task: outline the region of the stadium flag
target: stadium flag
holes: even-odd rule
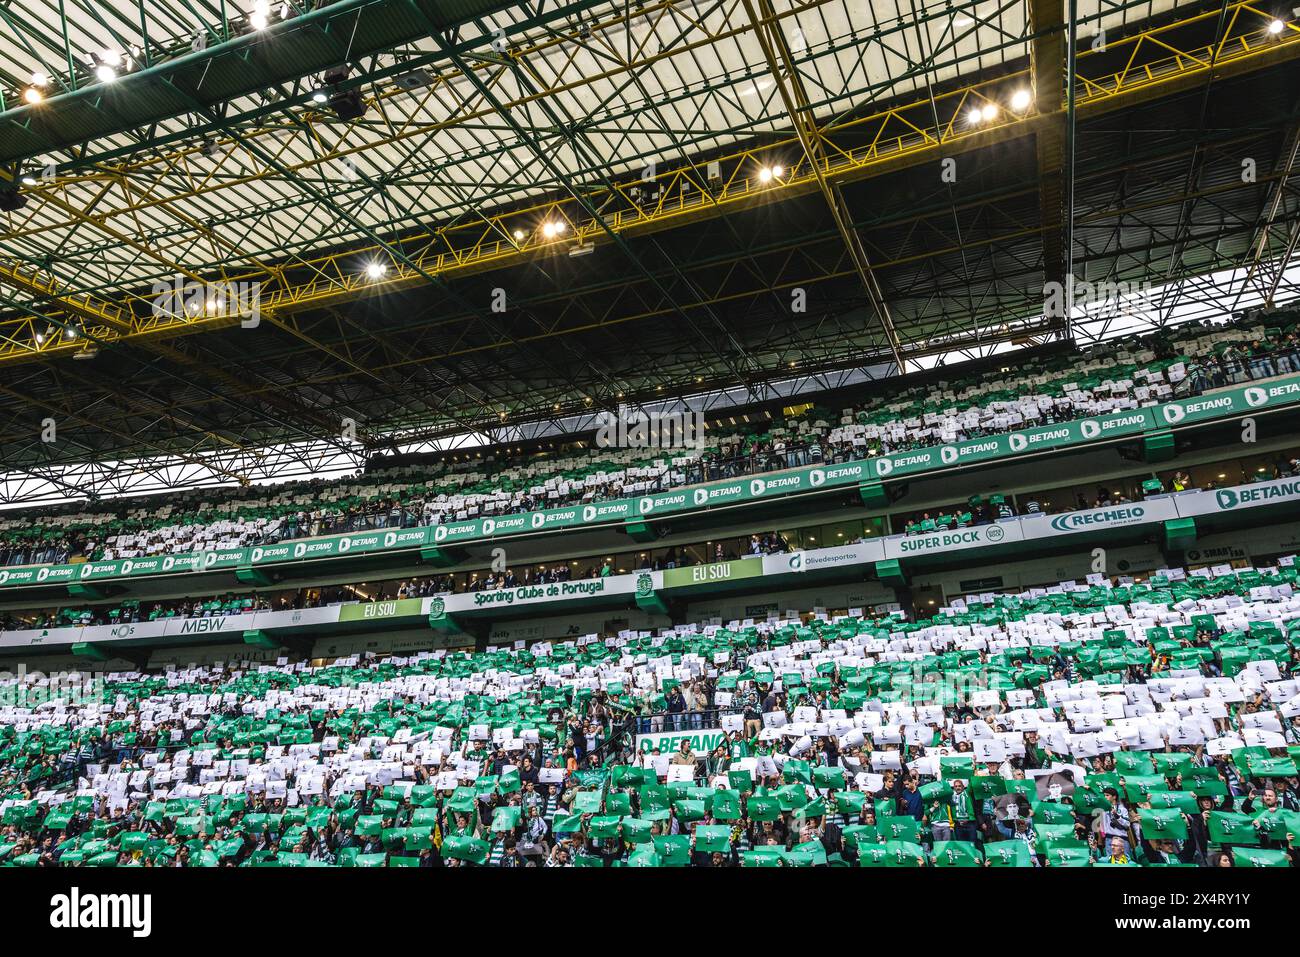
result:
[[[460,860],[479,865],[486,864],[489,856],[489,844],[485,841],[470,836],[448,836],[442,843],[442,855],[448,858]],[[362,860],[359,856],[358,863]]]
[[[1259,836],[1254,825],[1254,820],[1248,815],[1232,812],[1214,811],[1209,814],[1208,831],[1210,840],[1215,843],[1236,845],[1243,844],[1254,845],[1259,843]]]
[[[1285,851],[1280,850],[1237,846],[1232,849],[1234,866],[1241,867],[1291,867],[1290,855]]]
[[[975,844],[971,842],[951,840],[935,842],[933,850],[933,860],[936,867],[978,867],[983,865],[984,858]]]
[[[1147,809],[1139,809],[1139,819],[1143,837],[1148,840],[1185,840],[1188,836],[1187,821],[1182,811],[1176,808],[1161,809],[1155,808]]]

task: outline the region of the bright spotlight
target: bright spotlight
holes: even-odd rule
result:
[[[98,80],[103,83],[109,83],[116,79],[117,73],[112,67],[105,63],[96,67],[95,71],[95,75]]]
[[[329,95],[324,89],[318,89],[312,93],[312,101],[320,105],[329,101]]]
[[[40,103],[43,99],[43,95],[39,89],[34,86],[26,88],[23,94],[24,101],[29,104],[34,105]]]
[[[367,276],[372,280],[377,280],[383,277],[386,273],[388,269],[387,264],[376,261],[368,264],[366,268]]]
[[[254,29],[259,31],[265,29],[269,23],[266,15],[255,11],[250,17],[249,23]]]
[[[44,88],[48,83],[48,77],[42,71],[34,71],[30,77],[30,82],[33,87]]]
[[[974,107],[968,112],[967,117],[968,123],[973,126],[979,125],[982,121],[982,115],[981,111],[978,107]]]
[[[772,167],[772,175],[777,178],[780,178],[784,173],[784,168],[780,165],[776,165]]]
[[[554,237],[556,230],[555,225],[549,221],[543,224],[542,231],[545,238],[549,239]]]
[[[36,186],[38,182],[35,176],[29,173],[27,173],[22,175],[21,182],[24,186],[32,187]]]
[[[985,122],[989,122],[995,119],[998,114],[998,109],[996,105],[992,103],[986,103],[981,110],[981,117]]]
[[[525,239],[525,234],[523,230],[519,229],[515,229],[513,232],[513,237],[516,242],[521,242]]]
[[[70,339],[75,339],[78,335],[76,328],[70,326],[64,327],[64,337]]]
[[[760,168],[759,177],[760,182],[765,184],[770,182],[773,177],[773,171],[767,167]]]
[[[1279,34],[1283,31],[1285,24],[1279,19],[1274,19],[1269,25],[1267,29],[1270,34],[1275,35]]]
[[[1023,112],[1028,108],[1031,102],[1031,95],[1028,90],[1022,88],[1014,92],[1011,98],[1011,108],[1017,112]]]

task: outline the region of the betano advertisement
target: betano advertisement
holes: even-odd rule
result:
[[[837,567],[866,566],[885,558],[907,559],[1140,526],[1156,526],[1169,519],[1234,513],[1262,506],[1291,505],[1300,518],[1300,479],[1283,479],[1215,490],[1187,492],[1137,503],[1051,515],[1029,515],[992,524],[909,536],[894,536],[847,545],[659,571],[645,571],[607,577],[416,599],[405,599],[308,609],[77,628],[0,632],[0,647],[66,647],[78,641],[104,642],[159,637],[184,637],[223,634],[234,635],[249,629],[281,629],[344,622],[426,617],[436,619],[459,613],[590,600],[614,596],[644,596],[661,590],[781,576],[781,587],[790,587],[789,575]],[[662,744],[668,740],[662,736],[651,736]],[[675,748],[680,736],[669,745]]]
[[[0,587],[48,585],[177,572],[229,570],[243,564],[257,565],[328,558],[429,545],[453,545],[508,536],[621,523],[637,517],[654,518],[679,512],[743,504],[787,495],[852,487],[864,481],[888,479],[1107,440],[1272,409],[1300,402],[1299,374],[1268,383],[1223,390],[1198,397],[1064,423],[1050,424],[960,443],[934,446],[841,464],[812,466],[765,475],[731,479],[631,498],[510,515],[449,522],[429,527],[369,531],[268,545],[174,556],[50,566],[23,566],[0,569]],[[998,543],[981,536],[941,537],[910,545],[907,552],[886,557]]]

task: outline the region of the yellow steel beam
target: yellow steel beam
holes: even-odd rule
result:
[[[753,0],[744,0],[746,10],[764,53],[768,68],[796,132],[804,162],[813,175],[881,327],[899,372],[906,372],[906,360],[886,302],[870,263],[866,250],[856,230],[838,183],[830,183],[827,173],[832,165],[801,79],[782,30],[774,24],[774,12],[769,0],[757,0],[764,17],[759,17]]]
[[[614,230],[629,237],[660,231],[743,208],[819,192],[823,180],[834,186],[926,162],[940,154],[950,156],[1048,130],[1060,122],[1060,109],[1044,109],[1042,100],[1022,117],[1002,109],[996,121],[977,127],[963,122],[970,108],[997,101],[1008,88],[1034,80],[1027,71],[936,95],[942,127],[936,129],[929,97],[816,129],[825,160],[813,164],[803,152],[800,136],[737,151],[718,160],[729,176],[706,191],[706,163],[689,163],[657,173],[659,200],[652,206],[632,205],[602,215]],[[220,279],[262,283],[260,305],[262,317],[276,323],[293,311],[341,304],[361,296],[423,285],[427,274],[449,277],[494,270],[564,250],[573,242],[600,244],[606,240],[602,226],[579,213],[576,201],[558,200],[404,237],[398,245],[412,264],[391,263],[383,279],[371,280],[357,264],[382,252],[378,247],[324,255],[297,263],[229,271]],[[1172,34],[1218,13],[1207,12],[1111,42],[1107,50],[1127,52],[1121,70],[1087,69],[1097,58],[1090,49],[1079,53],[1077,114],[1086,118],[1160,98],[1204,81],[1208,72],[1218,79],[1262,69],[1300,57],[1300,30],[1290,24],[1280,37],[1266,31],[1274,15],[1247,3],[1233,3],[1231,27],[1216,51],[1212,45],[1179,48]],[[90,297],[80,297],[80,306],[99,317],[121,317],[127,328],[103,323],[104,339],[165,338],[218,328],[237,320],[226,315],[171,316],[146,307],[146,297],[136,292],[128,300],[141,304],[139,311]],[[77,348],[57,339],[33,340],[34,321],[26,317],[0,322],[0,363],[28,360]],[[778,157],[798,156],[783,179],[761,182],[757,172]],[[546,238],[538,228],[544,221],[561,219],[570,226],[562,237]],[[157,261],[168,261],[129,236],[127,241]],[[55,307],[75,311],[73,301],[54,295]],[[17,266],[0,270],[0,284],[19,273]],[[622,198],[639,181],[615,185]],[[523,98],[529,100],[554,93],[558,86]],[[104,229],[105,215],[93,216],[94,228]],[[519,239],[512,234],[524,224],[532,227]],[[297,279],[288,268],[308,273],[311,278]],[[171,198],[151,198],[148,203],[165,204]],[[782,18],[763,17],[760,25]],[[837,138],[854,136],[852,145]],[[731,32],[754,29],[748,24]]]

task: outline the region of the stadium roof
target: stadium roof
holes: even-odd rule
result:
[[[352,418],[369,449],[585,414],[596,408],[743,385],[759,396],[772,381],[863,368],[882,374],[929,357],[1084,336],[1063,317],[1043,314],[1043,285],[1072,273],[1095,282],[1172,283],[1234,268],[1268,299],[1278,292],[1300,216],[1294,181],[1300,31],[1291,12],[1246,3],[1079,3],[1072,46],[1066,4],[1032,0],[891,4],[850,0],[520,4],[378,0],[244,5],[26,0],[0,6],[0,158],[26,205],[0,218],[0,471],[48,477],[70,464],[164,455],[228,479],[271,474],[266,447],[295,442],[342,449],[339,421]],[[159,290],[188,282],[251,284],[261,304],[257,326],[223,308],[159,308]],[[40,103],[24,102],[33,72],[47,78]],[[47,418],[59,423],[59,442],[38,441]]]

